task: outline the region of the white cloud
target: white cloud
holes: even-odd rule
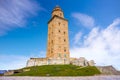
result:
[[[74,17],[78,22],[79,23],[80,23],[84,26],[88,28],[90,28],[94,27],[95,23],[94,19],[92,17],[85,14],[79,13],[72,13],[72,17]]]
[[[75,46],[70,50],[71,54],[71,57],[85,57],[89,60],[91,59],[95,60],[97,66],[98,65],[112,65],[116,67],[118,69],[120,69],[120,62],[119,64],[120,58],[120,18],[116,19],[115,19],[112,24],[111,24],[107,27],[105,29],[101,29],[97,27],[94,27],[88,35],[82,36],[85,37],[83,42],[82,46]]]
[[[74,40],[74,44],[78,44],[81,38],[82,34],[82,32],[78,32],[75,36]]]
[[[2,35],[6,34],[6,33],[14,28],[19,27],[23,27],[25,26],[27,22],[27,18],[31,16],[36,14],[38,10],[43,10],[43,8],[38,5],[35,1],[31,0],[0,0],[0,35]]]
[[[0,70],[9,70],[22,68],[26,66],[27,61],[29,58],[30,57],[16,55],[0,55]]]
[[[31,53],[32,54],[27,56],[17,55],[0,55],[0,70],[6,70],[19,69],[25,67],[26,67],[27,60],[29,60],[31,58],[41,58],[39,57],[45,58],[46,56],[46,51],[39,51],[41,52]]]

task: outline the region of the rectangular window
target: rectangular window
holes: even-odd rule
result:
[[[66,42],[66,39],[64,39],[64,42]]]
[[[65,59],[66,58],[66,54],[64,54]]]
[[[50,42],[53,43],[53,40]]]
[[[58,23],[59,25],[60,27],[60,22]]]
[[[52,49],[51,52],[52,53],[53,53]]]
[[[64,49],[64,52],[66,52],[66,49]]]
[[[64,34],[65,36],[65,31]]]
[[[60,29],[59,32],[60,34]]]

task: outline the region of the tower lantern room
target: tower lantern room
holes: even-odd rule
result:
[[[52,12],[52,17],[56,15],[57,16],[64,18],[64,16],[63,12],[59,6],[56,6]]]

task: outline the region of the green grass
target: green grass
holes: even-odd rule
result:
[[[21,73],[17,73],[12,76],[48,76],[46,75],[53,76],[90,76],[100,74],[100,71],[94,66],[81,67],[73,65],[46,65],[42,66],[37,66],[25,68],[22,69],[30,69],[30,71],[23,72]]]

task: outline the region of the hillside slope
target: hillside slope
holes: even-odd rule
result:
[[[100,72],[97,68],[93,66],[81,67],[73,65],[45,65],[43,66],[37,66],[25,68],[21,69],[24,70],[28,70],[30,71],[25,71],[21,73],[17,73],[12,76],[89,76],[93,75],[100,74]]]

